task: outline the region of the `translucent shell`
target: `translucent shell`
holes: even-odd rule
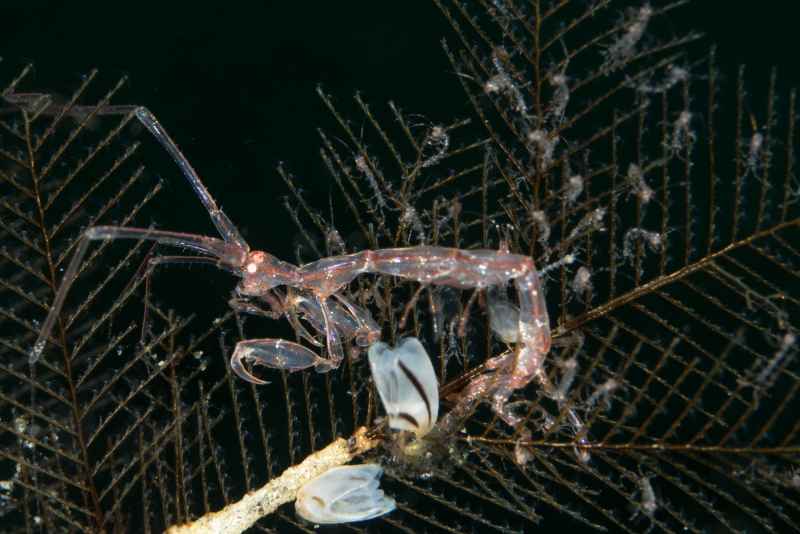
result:
[[[409,430],[420,436],[426,435],[437,422],[439,403],[438,382],[430,359],[422,344],[415,338],[405,338],[393,349],[381,341],[370,346],[368,354],[372,375],[388,417],[390,427],[397,430]]]
[[[394,499],[385,496],[379,488],[379,479],[383,472],[382,468],[376,464],[365,464],[361,465],[351,465],[332,468],[304,485],[298,493],[295,505],[296,513],[304,519],[315,524],[333,524],[365,521],[391,512],[396,506]]]

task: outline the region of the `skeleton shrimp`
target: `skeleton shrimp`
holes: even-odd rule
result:
[[[320,374],[338,368],[343,358],[342,340],[351,336],[359,346],[367,346],[380,339],[380,329],[367,311],[349,302],[338,292],[363,272],[389,275],[426,284],[445,285],[463,289],[502,286],[513,280],[517,292],[519,308],[516,340],[518,348],[513,357],[493,358],[486,367],[492,370],[491,380],[485,375],[476,379],[469,389],[472,395],[492,393],[494,410],[512,425],[515,419],[504,406],[511,393],[536,378],[546,391],[553,390],[542,364],[551,344],[548,315],[538,273],[531,257],[511,253],[504,247],[499,250],[465,250],[434,246],[419,246],[360,251],[352,254],[328,257],[298,267],[263,251],[251,250],[237,229],[216,203],[189,162],[153,115],[144,107],[109,106],[92,112],[99,114],[133,114],[162,145],[179,167],[208,213],[222,239],[193,234],[151,229],[113,226],[91,226],[82,235],[38,337],[29,355],[31,364],[36,362],[43,352],[69,289],[73,282],[91,241],[125,239],[147,240],[200,253],[205,256],[161,256],[152,259],[150,266],[173,262],[205,262],[228,271],[240,278],[231,305],[237,309],[252,313],[260,312],[275,318],[292,306],[300,310],[310,325],[324,336],[328,358],[323,358],[301,344],[281,339],[247,339],[236,344],[230,362],[232,369],[243,379],[258,384],[266,383],[248,370],[244,363],[291,371],[313,368]],[[285,285],[288,305],[276,303],[274,289]],[[303,329],[299,334],[318,346],[322,345]],[[273,309],[271,313],[264,308],[265,303]],[[77,106],[72,112],[83,112]]]

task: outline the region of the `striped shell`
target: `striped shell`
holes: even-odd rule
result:
[[[380,342],[373,344],[369,349],[368,354],[372,375],[388,417],[390,427],[394,429],[412,431],[420,437],[428,433],[435,424],[438,416],[439,401],[438,382],[430,358],[417,338],[405,338],[400,341],[396,348],[390,348],[387,344]]]
[[[385,496],[379,488],[379,479],[383,472],[382,468],[376,464],[364,464],[360,465],[350,465],[332,468],[304,485],[298,493],[295,503],[296,514],[313,524],[334,524],[364,521],[383,515],[395,509],[396,505],[394,499]]]

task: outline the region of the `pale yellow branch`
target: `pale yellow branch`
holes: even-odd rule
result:
[[[203,533],[226,534],[234,534],[243,532],[261,518],[273,512],[280,506],[295,500],[297,493],[304,484],[332,468],[349,463],[355,457],[375,447],[378,442],[367,437],[365,427],[360,427],[349,440],[339,438],[323,449],[309,456],[299,464],[288,468],[278,477],[271,480],[261,488],[245,495],[237,502],[230,504],[218,512],[211,512],[188,524],[171,526],[165,533],[169,534],[198,534]]]

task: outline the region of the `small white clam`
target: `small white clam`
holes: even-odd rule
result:
[[[379,487],[379,479],[383,472],[382,468],[376,464],[363,464],[361,465],[350,465],[332,468],[305,484],[298,493],[295,503],[296,513],[304,519],[315,524],[334,524],[364,521],[383,515],[395,509],[396,505],[394,499],[387,497]]]
[[[419,340],[412,337],[401,340],[395,349],[391,349],[386,343],[378,342],[369,347],[368,354],[372,375],[388,417],[390,427],[397,430],[409,430],[421,437],[428,433],[435,424],[438,416],[439,403],[438,382],[430,358]]]

